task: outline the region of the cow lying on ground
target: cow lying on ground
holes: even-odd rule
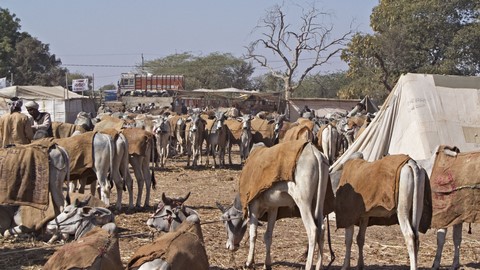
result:
[[[98,227],[95,227],[78,240],[64,245],[51,256],[46,263],[43,268],[51,270],[58,269],[93,269],[104,270],[123,269],[123,265],[121,259],[118,240],[116,233],[112,233],[104,230]]]
[[[6,227],[0,228],[0,232],[6,237],[26,232],[38,231],[43,228],[44,224],[53,218],[62,210],[65,204],[65,200],[62,189],[64,181],[69,179],[69,158],[67,152],[61,147],[55,144],[51,144],[47,147],[32,145],[17,146],[0,150],[0,155],[2,155],[1,166],[5,168],[12,168],[11,172],[19,172],[21,177],[15,177],[16,181],[12,181],[9,178],[2,176],[2,179],[13,184],[17,187],[22,187],[12,198],[7,194],[2,194],[1,199],[1,203],[11,205],[0,205],[2,215],[1,219]],[[29,150],[35,151],[34,158],[29,160],[23,159],[19,159],[20,156],[26,156]],[[31,184],[36,181],[40,181],[35,184],[36,190],[33,196],[29,196],[28,190],[32,191]],[[26,171],[36,172],[36,178],[30,179]],[[24,179],[23,175],[27,177],[25,182],[28,186],[22,184],[18,181]],[[69,199],[69,195],[67,191],[67,203]],[[48,179],[39,178],[48,176]],[[10,189],[12,192],[16,189]]]
[[[202,232],[198,216],[194,215],[194,220],[187,220],[180,225],[176,231],[171,232],[164,234],[158,238],[153,243],[142,246],[138,249],[131,258],[128,263],[126,269],[130,270],[149,269],[161,269],[182,270],[186,269],[193,270],[205,270],[209,269],[208,257],[206,251]]]
[[[74,203],[65,207],[63,211],[47,224],[46,228],[46,232],[55,235],[49,241],[49,243],[53,243],[57,238],[56,236],[61,235],[64,239],[68,239],[70,235],[74,235],[74,240],[77,240],[96,226],[104,228],[105,230],[113,233],[116,227],[114,223],[114,216],[112,212],[106,208],[102,207],[95,207],[89,206],[89,202],[93,197],[88,197],[84,200],[76,199]]]
[[[270,148],[254,145],[240,176],[239,185],[239,192],[236,197],[233,206],[226,209],[218,203],[227,231],[227,249],[234,251],[238,249],[239,244],[245,233],[248,218],[250,225],[250,241],[248,257],[246,264],[247,268],[253,266],[258,223],[267,213],[268,223],[264,238],[266,247],[265,268],[270,269],[272,264],[270,252],[273,228],[277,219],[284,217],[301,216],[308,238],[308,254],[305,269],[312,269],[315,246],[318,242],[319,247],[318,260],[316,268],[320,269],[322,265],[323,241],[323,231],[324,203],[329,179],[328,172],[328,162],[321,152],[312,144],[305,141],[298,140],[278,144]],[[282,159],[277,158],[282,155]]]
[[[432,228],[437,228],[437,250],[432,269],[439,269],[440,267],[442,253],[448,226],[453,228],[454,257],[452,265],[450,269],[456,269],[460,268],[460,247],[462,240],[462,227],[463,223],[478,223],[480,218],[480,190],[478,187],[480,183],[480,178],[478,175],[480,168],[480,151],[460,153],[459,149],[455,147],[445,146],[438,146],[430,159],[417,161],[426,171],[430,179],[430,184],[432,192]]]
[[[151,215],[147,221],[147,225],[154,228],[158,231],[164,232],[175,231],[180,225],[180,224],[186,220],[189,220],[195,216],[198,218],[198,213],[190,207],[184,205],[184,202],[189,198],[190,192],[185,197],[175,198],[170,198],[166,196],[162,192],[162,202],[160,202],[155,213]]]
[[[418,166],[416,162],[406,155],[393,155],[374,162],[366,162],[360,157],[349,160],[344,164],[339,185],[336,190],[335,209],[337,228],[345,228],[345,236],[346,250],[344,263],[341,270],[349,269],[352,244],[355,224],[359,224],[359,231],[357,237],[357,243],[359,250],[358,269],[363,269],[364,265],[363,254],[363,248],[367,226],[372,225],[390,225],[396,222],[390,218],[397,218],[406,242],[410,261],[410,269],[417,269],[417,263],[419,244],[419,228],[422,215],[426,172]]]

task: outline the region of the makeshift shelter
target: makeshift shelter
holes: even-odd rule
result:
[[[332,172],[338,170],[343,163],[355,152],[362,152],[366,160],[371,161],[377,160],[388,154],[409,154],[413,159],[420,160],[430,158],[436,147],[441,144],[456,146],[463,152],[480,150],[480,77],[447,76],[443,75],[415,74],[410,73],[401,76],[396,85],[381,107],[376,116],[367,128],[348,149],[331,167]]]
[[[360,102],[361,103],[364,105],[365,105],[365,109],[367,113],[371,113],[372,114],[376,113],[379,109],[377,105],[372,101],[368,95],[364,97]]]
[[[39,110],[49,112],[51,115],[53,121],[73,123],[79,111],[91,112],[95,113],[95,104],[93,99],[72,92],[60,86],[53,87],[35,86],[13,86],[0,89],[0,114],[9,113],[9,108],[7,104],[10,98],[16,96],[23,100],[24,104],[28,101],[35,100],[39,105]],[[22,107],[22,112],[27,113],[25,107]]]

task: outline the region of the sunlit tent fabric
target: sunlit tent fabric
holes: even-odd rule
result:
[[[456,146],[463,152],[480,150],[480,77],[451,76],[441,75],[417,74],[409,73],[401,76],[396,85],[381,107],[376,116],[367,128],[352,145],[330,168],[332,172],[340,169],[342,164],[355,152],[362,152],[366,160],[371,161],[377,160],[388,154],[409,154],[413,159],[420,160],[431,157],[437,145],[442,144]]]
[[[77,94],[60,86],[51,87],[39,86],[12,86],[10,87],[0,89],[0,115],[9,112],[9,109],[7,103],[10,98],[16,96],[24,100],[24,104],[28,101],[35,100],[39,105],[39,110],[51,113],[52,121],[74,123],[76,116],[80,111],[91,112],[96,112],[94,100],[88,97]],[[22,112],[27,113],[25,107],[22,107]]]

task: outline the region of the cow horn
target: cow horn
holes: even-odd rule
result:
[[[166,196],[164,192],[162,192],[162,202],[166,205],[171,205],[172,201],[171,199]]]
[[[180,198],[179,201],[183,202],[182,203],[186,201],[189,197],[191,193],[192,192],[188,192],[188,193],[184,198]]]
[[[222,213],[225,213],[226,211],[225,207],[220,203],[217,201],[216,202],[217,209],[218,207]]]

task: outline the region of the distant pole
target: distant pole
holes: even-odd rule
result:
[[[142,60],[142,73],[144,73],[144,57],[142,52],[141,56]]]
[[[66,71],[65,75],[66,85],[66,98],[68,101],[68,74]],[[65,96],[64,97],[65,99]]]
[[[92,89],[90,97],[92,98],[94,91],[95,87],[94,89],[95,84],[95,82],[94,84],[95,80],[94,73],[92,73]]]

